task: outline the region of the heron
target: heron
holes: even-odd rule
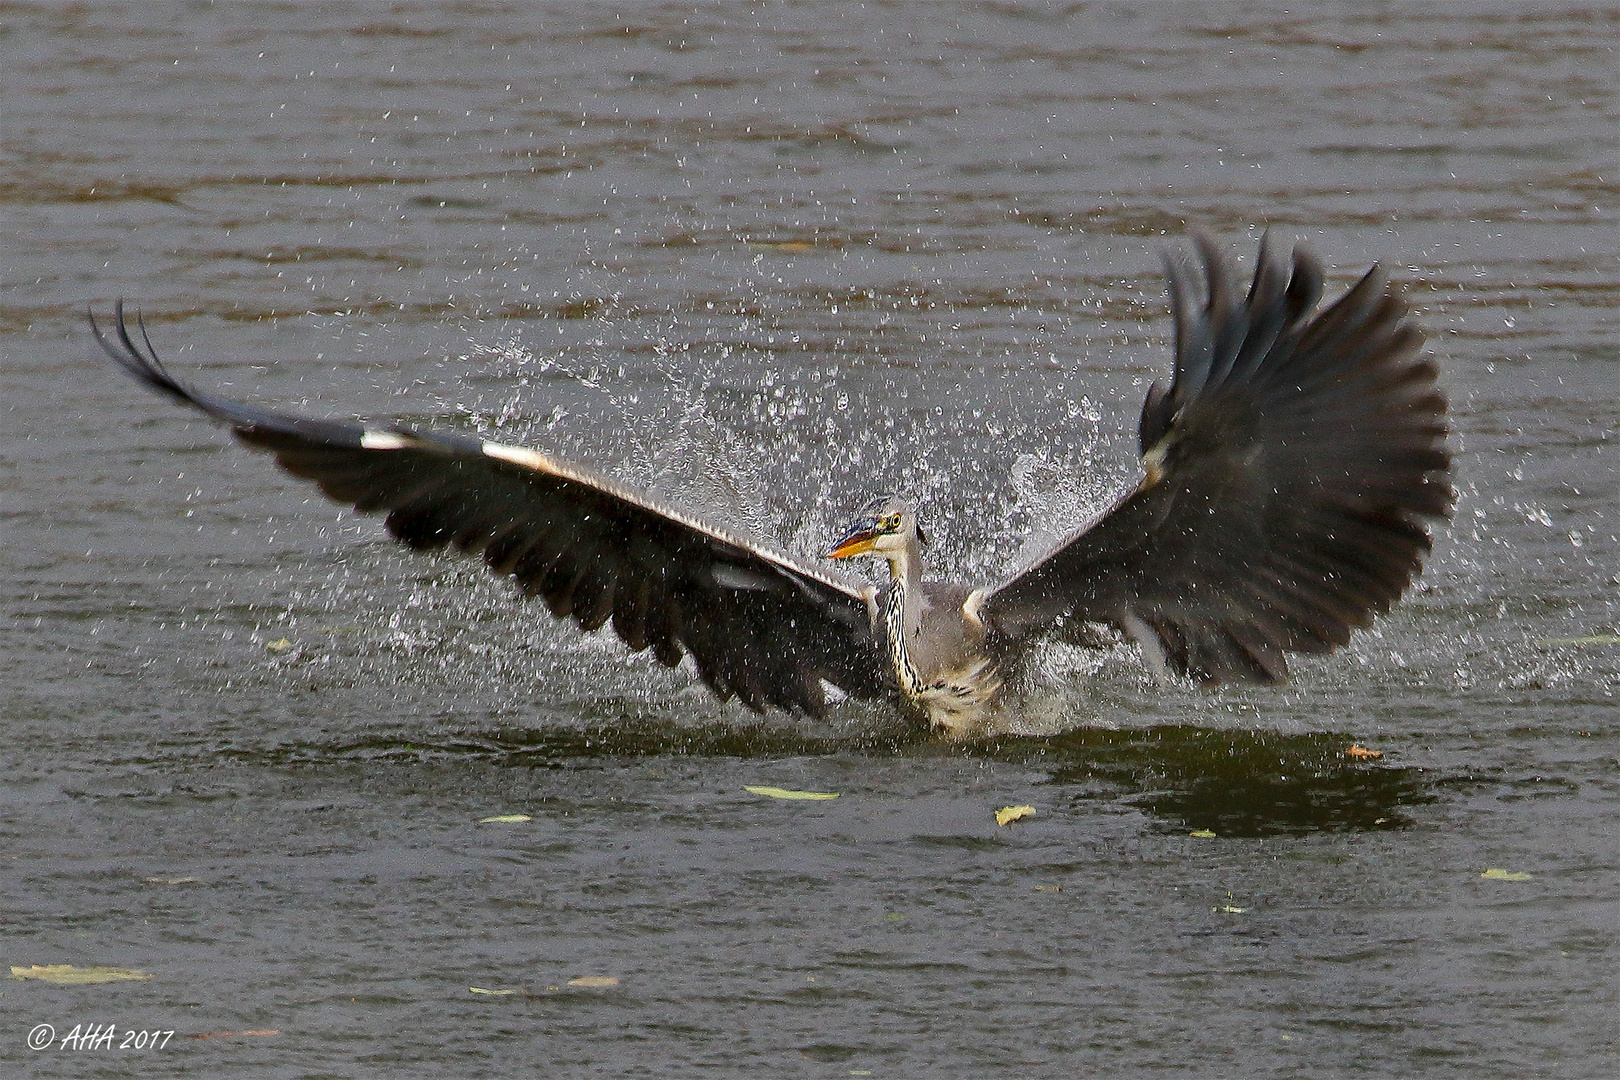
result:
[[[635,485],[543,451],[452,433],[285,414],[192,388],[169,374],[138,315],[132,327],[121,299],[107,333],[90,313],[91,331],[107,356],[140,383],[229,427],[235,437],[359,512],[382,513],[390,535],[416,550],[451,548],[473,555],[588,633],[609,624],[625,646],[673,668],[690,655],[697,677],[722,701],[819,717],[828,709],[830,686],[858,699],[887,700],[941,737],[966,740],[1008,730],[1020,679],[1044,642],[1132,642],[1155,679],[1270,684],[1288,678],[1288,653],[1329,653],[1394,605],[1419,575],[1436,525],[1453,506],[1445,399],[1401,292],[1376,265],[1325,308],[1323,265],[1301,245],[1285,256],[1263,237],[1246,293],[1235,265],[1208,236],[1193,234],[1196,261],[1181,249],[1164,255],[1175,337],[1169,385],[1151,383],[1139,417],[1140,479],[1091,525],[1073,531],[1003,581],[977,585],[928,579],[917,508],[895,495],[870,502],[817,560],[777,550]],[[843,559],[886,560],[887,581],[845,577]]]

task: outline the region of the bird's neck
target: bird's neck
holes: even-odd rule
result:
[[[909,544],[903,549],[888,555],[892,579],[883,608],[884,629],[895,674],[903,692],[914,698],[920,693],[921,680],[911,662],[907,643],[919,632],[921,624],[920,560],[914,544]]]

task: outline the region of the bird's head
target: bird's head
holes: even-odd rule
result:
[[[884,496],[865,506],[836,542],[828,548],[823,557],[833,559],[843,559],[863,555],[876,555],[893,559],[901,557],[914,543],[926,541],[912,508],[896,496]]]

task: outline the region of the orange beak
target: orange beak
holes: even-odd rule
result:
[[[859,522],[825,552],[822,557],[830,559],[843,559],[873,551],[879,533],[875,527],[875,522],[864,520]]]

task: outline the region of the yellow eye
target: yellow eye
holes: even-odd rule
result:
[[[901,515],[897,514],[893,514],[883,520],[882,525],[885,530],[893,530],[898,529],[901,521]]]

